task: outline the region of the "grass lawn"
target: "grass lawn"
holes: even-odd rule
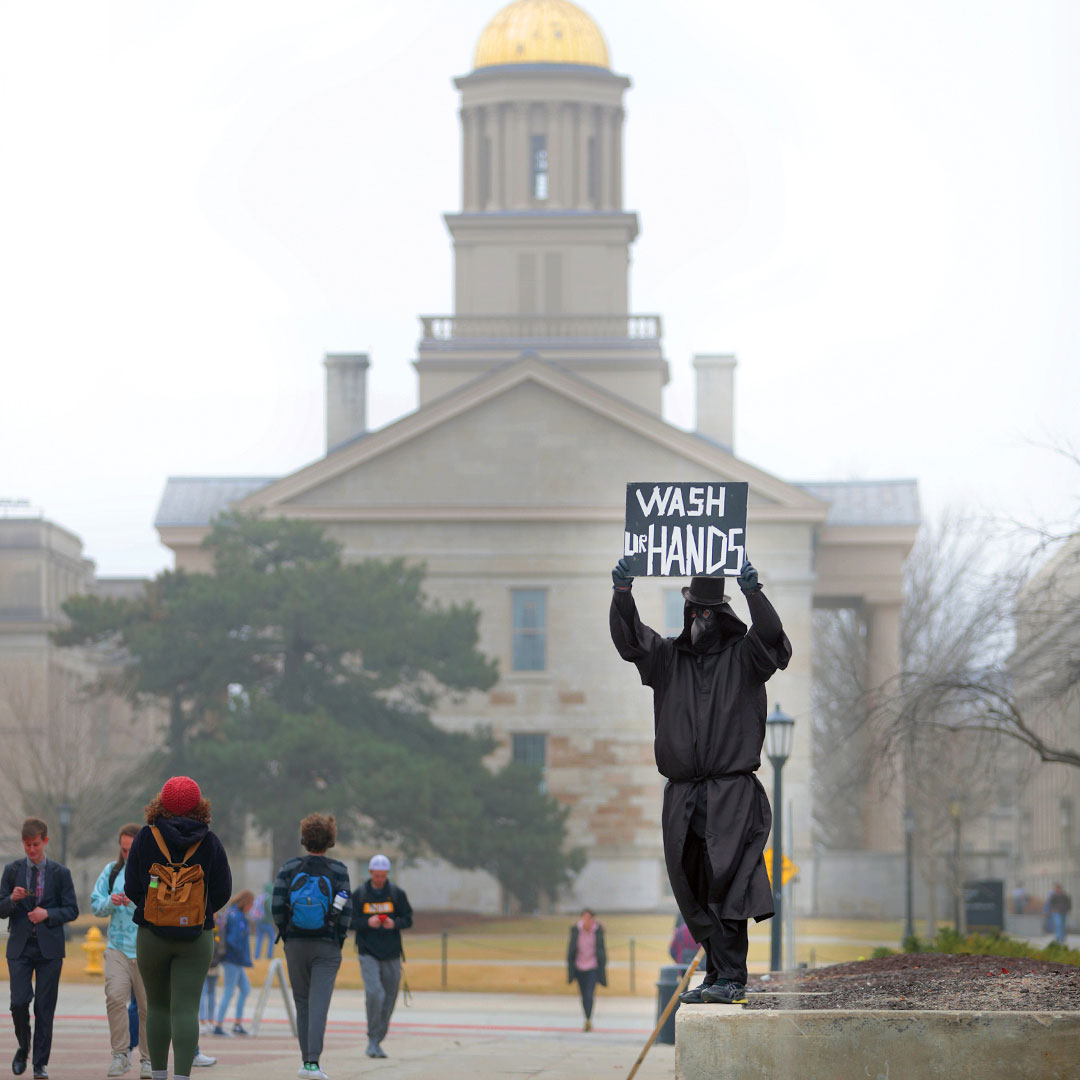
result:
[[[412,990],[432,990],[574,994],[577,988],[566,982],[566,948],[571,916],[548,916],[470,921],[461,925],[448,918],[446,984],[442,985],[442,934],[436,930],[438,915],[425,917],[421,928],[404,933],[407,981]],[[618,915],[602,916],[608,956],[608,993],[654,997],[659,968],[672,962],[667,950],[674,923],[669,915]],[[901,922],[829,919],[796,919],[796,960],[818,966],[868,957],[876,944],[898,945],[902,931]],[[768,971],[771,921],[750,925],[749,970]],[[79,936],[70,943],[62,978],[79,983],[101,982],[103,977],[85,975],[86,956]],[[363,986],[354,948],[349,940],[336,985],[357,990]],[[262,985],[268,965],[264,956],[249,973],[254,987]],[[104,921],[80,917],[76,932],[93,923],[104,929]],[[633,985],[631,989],[631,947],[633,951]],[[283,957],[280,944],[274,955]]]

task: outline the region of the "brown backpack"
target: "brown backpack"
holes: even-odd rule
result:
[[[150,879],[144,903],[143,917],[147,923],[162,927],[203,928],[206,909],[206,897],[204,873],[201,865],[187,865],[188,861],[199,846],[201,840],[192,845],[179,862],[174,862],[157,826],[152,826],[151,830],[158,845],[166,859],[166,863],[155,862],[150,869]]]

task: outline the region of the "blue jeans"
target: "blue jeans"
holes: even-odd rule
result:
[[[221,1024],[224,1020],[233,992],[237,990],[236,1022],[240,1022],[247,996],[250,990],[250,982],[244,968],[240,965],[227,962],[223,962],[221,966],[224,972],[224,982],[221,1002],[218,1010],[217,1023]]]
[[[205,978],[200,1000],[199,1017],[200,1021],[214,1021],[216,990],[219,976],[216,971],[212,974],[208,974]]]
[[[260,922],[256,924],[256,936],[254,952],[254,958],[259,960],[263,940],[267,940],[267,957],[272,959],[274,948],[274,942],[276,935],[276,926],[269,923]]]
[[[133,990],[131,996],[128,1006],[129,1032],[129,1037],[130,1041],[129,1050],[133,1050],[138,1046],[139,1040],[139,1018],[137,1002]]]
[[[1052,911],[1050,914],[1052,929],[1056,942],[1064,944],[1066,941],[1066,917],[1064,912]]]

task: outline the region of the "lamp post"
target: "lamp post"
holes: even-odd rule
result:
[[[766,721],[766,751],[774,770],[774,783],[772,841],[772,885],[774,904],[774,913],[772,927],[770,969],[774,971],[782,970],[782,818],[782,768],[791,753],[793,737],[794,718],[784,713],[778,703]]]
[[[67,847],[68,831],[72,821],[73,810],[70,804],[65,800],[60,806],[58,810],[58,814],[61,831],[61,844],[60,861],[62,865],[67,865]]]
[[[954,928],[957,933],[963,933],[963,928],[961,922],[961,914],[962,874],[960,862],[961,842],[961,822],[962,804],[958,796],[954,796],[950,801],[949,810],[953,825],[953,864],[954,894],[953,898],[954,916]]]
[[[72,821],[73,809],[69,803],[65,800],[58,809],[58,815],[61,832],[61,864],[67,867],[67,849],[68,831]],[[70,936],[69,923],[63,923],[63,932],[65,941],[69,940]]]
[[[913,846],[915,826],[915,816],[909,806],[904,813],[905,853],[905,922],[904,941],[914,938],[913,913]]]

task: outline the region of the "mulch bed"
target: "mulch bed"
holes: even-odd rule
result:
[[[749,1004],[744,1008],[760,1010],[797,1009],[825,1009],[1071,1011],[1080,1010],[1080,967],[1052,962],[1012,957],[923,953],[897,955],[772,976],[751,976],[747,985]]]

